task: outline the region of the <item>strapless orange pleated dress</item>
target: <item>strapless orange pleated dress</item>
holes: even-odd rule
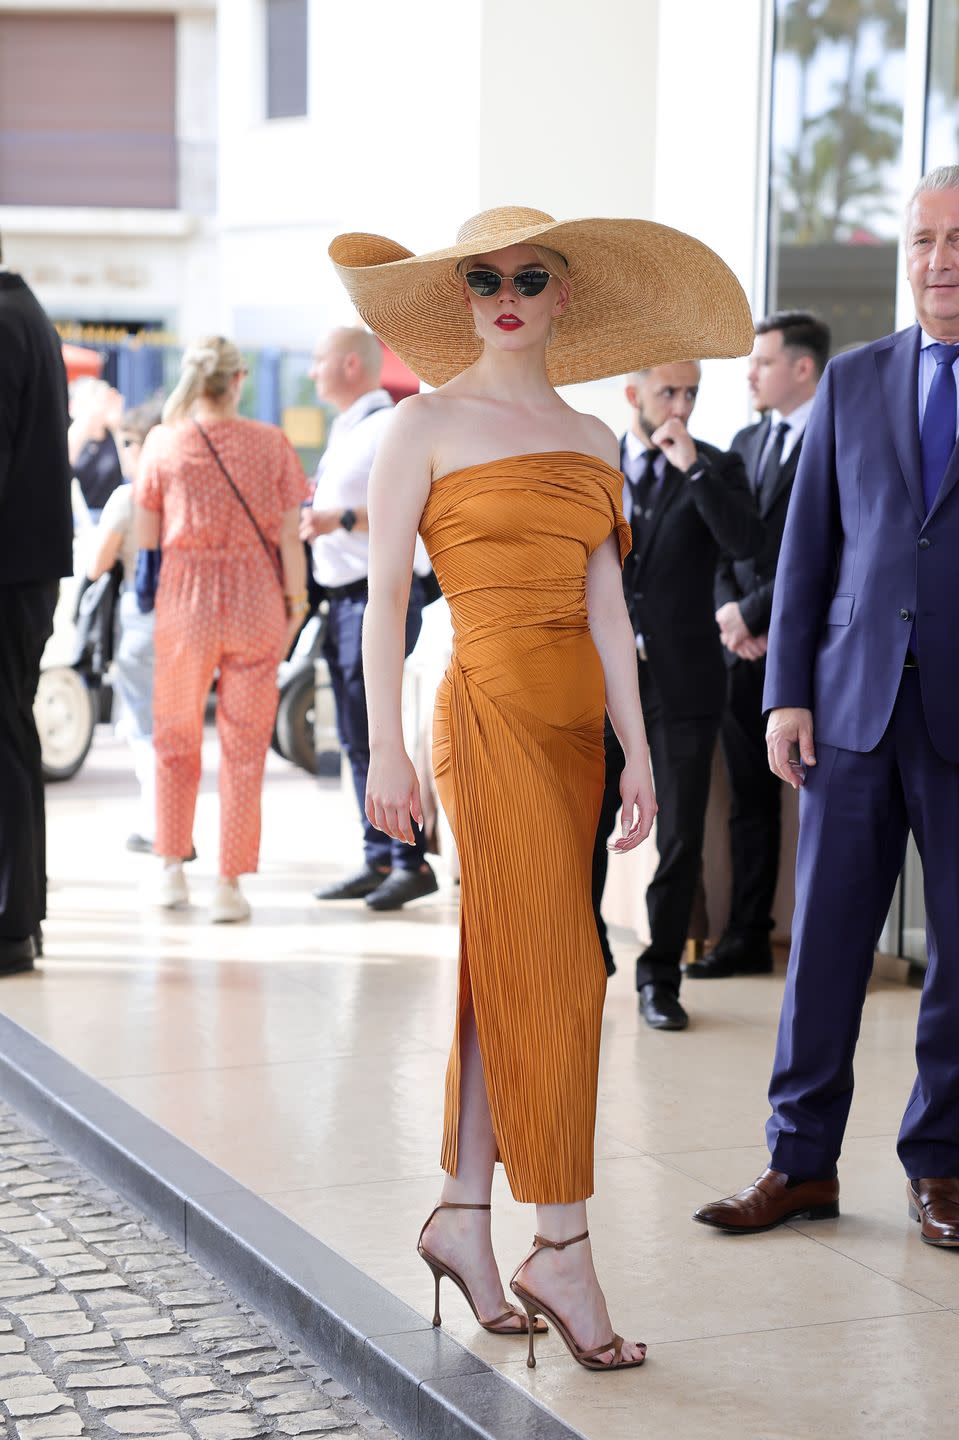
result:
[[[591,1195],[600,1034],[607,979],[591,908],[591,858],[604,781],[604,676],[586,619],[586,570],[590,554],[616,531],[622,561],[632,543],[621,509],[622,475],[599,459],[570,451],[517,456],[453,472],[433,482],[420,531],[453,616],[453,658],[436,696],[433,762],[439,794],[456,840],[462,870],[458,1017],[447,1073],[442,1167],[455,1176],[460,1106],[460,1025],[472,1003],[498,1152],[516,1200],[543,1204],[576,1202]]]

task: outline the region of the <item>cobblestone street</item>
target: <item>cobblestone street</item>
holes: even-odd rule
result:
[[[63,1437],[162,1437],[166,1440],[290,1440],[331,1434],[339,1440],[395,1440],[392,1433],[251,1309],[234,1298],[155,1227],[18,1118],[6,1105],[0,1107],[0,1440],[59,1440]]]

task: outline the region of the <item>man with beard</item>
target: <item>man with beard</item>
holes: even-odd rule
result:
[[[657,836],[659,867],[646,892],[651,942],[635,963],[641,1013],[652,1029],[681,1030],[689,1019],[679,1000],[680,968],[699,876],[712,759],[725,700],[725,666],[714,611],[713,582],[721,550],[743,560],[760,548],[763,532],[741,458],[694,439],[686,429],[701,385],[698,361],[669,363],[629,376],[625,392],[633,417],[621,444],[621,467],[625,476],[624,511],[633,531],[633,548],[623,570],[626,599],[635,634],[640,687],[658,801]],[[607,722],[605,789],[593,858],[593,904],[608,973],[615,968],[600,908],[607,870],[607,844],[620,803],[619,786],[624,754]]]

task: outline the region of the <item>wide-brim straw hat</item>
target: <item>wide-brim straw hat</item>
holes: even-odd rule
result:
[[[559,222],[540,210],[510,206],[483,211],[462,225],[453,246],[418,256],[387,237],[361,233],[342,234],[333,240],[328,253],[361,318],[420,378],[434,387],[444,383],[472,364],[482,351],[455,267],[460,260],[519,244],[537,244],[559,252],[567,260],[572,296],[567,312],[555,321],[547,353],[548,378],[556,385],[593,380],[679,360],[742,356],[751,350],[755,335],[748,299],[732,271],[709,247],[685,233],[654,222],[628,219],[583,219]]]

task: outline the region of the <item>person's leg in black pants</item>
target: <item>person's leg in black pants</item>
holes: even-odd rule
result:
[[[369,761],[369,729],[362,661],[362,629],[366,598],[335,598],[330,602],[329,624],[324,649],[332,686],[340,740],[349,762],[364,835],[365,871],[337,886],[315,892],[318,898],[366,898],[372,909],[390,909],[437,889],[436,879],[425,860],[425,842],[422,830],[414,824],[415,845],[410,846],[401,841],[393,841],[372,825],[364,812]],[[408,656],[418,637],[422,621],[422,604],[418,584],[413,583],[406,623],[405,652]]]
[[[706,811],[709,794],[712,761],[720,720],[720,716],[669,716],[649,683],[642,685],[642,699],[658,806],[656,837],[660,863],[646,892],[651,944],[636,962],[636,989],[651,983],[665,987],[678,996],[681,979],[680,964],[687,938],[701,865]]]
[[[46,914],[46,861],[44,796],[40,744],[33,713],[41,656],[52,631],[58,588],[56,581],[35,584],[0,586],[0,971],[29,964],[34,951],[34,939]]]
[[[782,783],[768,768],[762,698],[765,675],[765,661],[739,661],[729,668],[727,679],[727,704],[721,724],[721,740],[730,786],[730,840],[732,879],[730,914],[723,934],[713,950],[686,968],[689,978],[719,978],[742,973],[768,973],[773,969],[769,935],[773,926],[772,909],[779,869]]]
[[[779,868],[782,782],[770,770],[767,755],[762,697],[765,675],[765,661],[736,663],[729,671],[728,704],[721,731],[724,754],[731,784],[730,836],[733,873],[732,901],[728,932],[749,941],[758,938],[766,942],[773,923],[771,915]]]
[[[607,874],[609,854],[607,844],[614,827],[617,814],[621,806],[620,781],[625,764],[625,756],[607,715],[604,735],[606,768],[604,789],[594,846],[592,865],[592,902],[599,939],[608,976],[614,975],[616,968],[609,941],[606,923],[601,912],[601,907]]]

